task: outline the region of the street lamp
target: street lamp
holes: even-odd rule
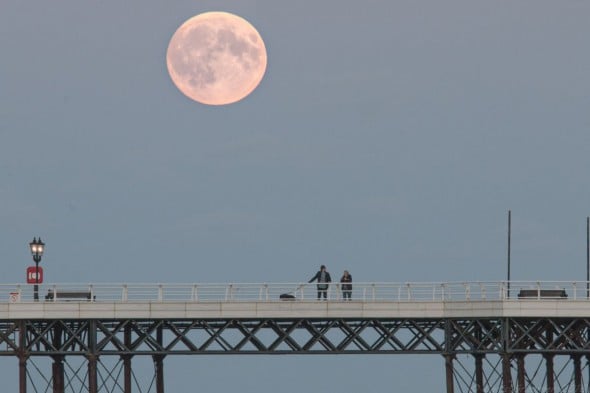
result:
[[[29,243],[30,248],[36,268],[35,273],[36,278],[34,288],[34,301],[38,301],[39,297],[38,294],[39,272],[39,264],[41,260],[44,250],[45,245],[42,241],[40,237],[38,239],[34,237],[33,241]]]

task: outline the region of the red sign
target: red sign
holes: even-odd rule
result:
[[[37,272],[37,267],[33,266],[29,266],[26,271],[27,277],[27,283],[30,284],[43,283],[43,271],[42,267],[38,267],[38,271]]]

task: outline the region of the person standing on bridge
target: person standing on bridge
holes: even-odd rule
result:
[[[342,297],[344,301],[348,300],[349,301],[351,300],[352,288],[352,277],[347,270],[344,270],[343,276],[342,276],[340,281],[341,285]]]
[[[317,298],[319,301],[323,295],[324,300],[327,300],[327,292],[329,285],[331,281],[331,277],[329,273],[326,269],[325,265],[321,265],[320,270],[309,280],[309,284],[310,283],[317,280]]]

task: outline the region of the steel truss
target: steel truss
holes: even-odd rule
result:
[[[590,368],[590,318],[490,318],[434,319],[293,318],[289,319],[202,319],[194,320],[172,319],[142,320],[123,319],[111,320],[80,319],[32,320],[0,320],[0,356],[16,356],[19,361],[19,393],[26,393],[27,381],[33,383],[33,373],[44,374],[40,364],[51,362],[51,376],[40,378],[45,387],[54,391],[122,392],[143,391],[131,367],[132,358],[150,356],[154,367],[153,379],[143,389],[164,393],[163,358],[172,355],[249,354],[436,354],[444,356],[447,392],[519,392],[589,392]]]

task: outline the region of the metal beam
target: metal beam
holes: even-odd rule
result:
[[[157,393],[162,393],[164,388],[164,358],[173,355],[200,355],[305,354],[310,355],[333,354],[439,354],[445,357],[447,391],[498,391],[511,392],[517,385],[519,393],[530,390],[539,381],[529,380],[524,359],[527,355],[544,356],[546,375],[543,390],[551,391],[559,383],[561,387],[569,383],[579,391],[582,384],[580,359],[590,357],[590,320],[586,318],[492,318],[488,317],[466,318],[317,318],[173,319],[136,320],[132,319],[73,319],[0,321],[0,336],[5,344],[0,349],[0,355],[17,357],[19,361],[19,393],[27,393],[27,361],[32,358],[51,357],[54,361],[52,372],[55,393],[63,390],[63,368],[69,359],[86,359],[88,370],[86,385],[91,393],[98,391],[98,366],[104,364],[98,359],[119,357],[123,370],[119,384],[126,393],[131,393],[133,379],[132,357],[150,355],[153,359]],[[572,373],[554,373],[553,358],[567,355],[573,365]],[[458,366],[462,355],[475,355],[475,366],[471,365],[472,371],[466,371]],[[516,386],[512,380],[512,361],[516,364]],[[101,384],[118,374],[113,372],[101,380]],[[470,385],[469,389],[458,389],[461,384]],[[559,381],[567,376],[571,376],[571,381]],[[463,377],[465,372],[472,372],[471,376]],[[496,365],[491,363],[498,358]]]
[[[445,355],[444,357],[445,361],[445,365],[446,387],[446,393],[454,393],[454,377],[453,362],[454,356],[452,355]]]

